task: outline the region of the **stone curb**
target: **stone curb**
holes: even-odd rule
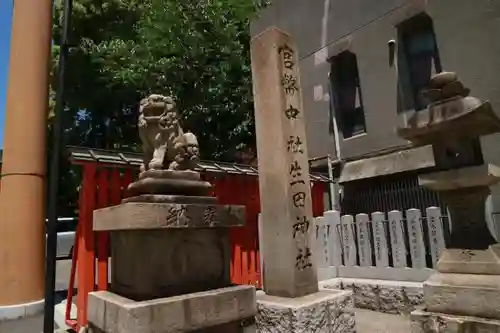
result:
[[[355,308],[363,309],[390,314],[408,314],[420,306],[424,304],[423,293],[423,283],[403,281],[372,280],[368,279],[359,279],[335,278],[330,280],[320,281],[320,289],[347,290],[352,291],[353,304]]]
[[[0,322],[8,320],[14,320],[36,315],[43,312],[44,308],[44,299],[41,300],[22,304],[5,306],[0,306]]]

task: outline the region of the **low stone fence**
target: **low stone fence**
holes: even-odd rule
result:
[[[388,313],[408,313],[423,302],[423,294],[422,283],[433,273],[438,259],[445,246],[449,231],[448,217],[443,215],[439,207],[428,207],[423,214],[419,209],[410,209],[406,211],[376,212],[371,214],[343,215],[336,211],[326,211],[322,217],[316,217],[313,234],[314,253],[321,287],[328,289],[352,289],[355,307]]]

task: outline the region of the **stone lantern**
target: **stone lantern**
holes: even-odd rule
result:
[[[419,176],[420,185],[439,192],[441,197],[448,207],[452,225],[450,240],[437,265],[437,272],[424,283],[424,299],[426,308],[412,313],[412,333],[435,332],[500,332],[500,246],[490,232],[485,219],[485,201],[490,192],[490,186],[500,181],[500,167],[484,163],[479,140],[481,136],[500,132],[500,119],[495,115],[489,102],[483,102],[476,98],[469,96],[470,90],[464,87],[454,72],[442,72],[433,77],[425,94],[431,102],[427,109],[416,113],[410,118],[406,127],[398,129],[398,135],[416,145],[432,145],[435,159],[436,172]]]

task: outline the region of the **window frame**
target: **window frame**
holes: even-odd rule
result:
[[[397,51],[399,80],[402,86],[398,88],[402,94],[402,103],[398,103],[398,107],[402,108],[402,111],[419,111],[424,110],[428,107],[429,103],[422,103],[419,95],[425,87],[419,84],[413,74],[412,67],[413,60],[419,57],[427,56],[430,61],[430,68],[429,79],[435,73],[439,73],[443,71],[436,35],[432,18],[425,12],[421,12],[401,22],[396,25],[399,46]],[[432,38],[433,50],[419,55],[413,54],[408,50],[411,38],[421,38],[426,36]]]
[[[350,50],[346,49],[329,58],[330,67],[329,80],[332,113],[334,112],[338,127],[343,139],[347,139],[367,133],[365,111],[357,58],[356,54]],[[344,69],[346,73],[341,73],[347,77],[353,75],[352,81],[354,88],[353,108],[349,109],[341,107],[339,99],[341,88],[341,84],[338,82],[340,74],[338,68]],[[345,61],[351,61],[349,70],[346,70]],[[356,107],[356,100],[359,100],[359,107]],[[343,96],[346,101],[351,97]],[[351,121],[347,121],[349,117],[351,117]]]

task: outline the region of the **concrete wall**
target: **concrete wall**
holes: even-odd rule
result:
[[[339,141],[341,158],[355,158],[370,153],[407,144],[396,136],[394,129],[404,123],[405,114],[397,114],[397,83],[394,69],[389,66],[387,41],[398,37],[394,25],[424,10],[432,17],[442,64],[445,69],[457,71],[463,82],[471,89],[474,96],[491,101],[496,111],[500,113],[500,42],[495,32],[500,31],[500,1],[484,0],[376,0],[307,0],[274,0],[272,5],[260,13],[260,17],[255,19],[251,27],[251,35],[256,35],[274,24],[294,36],[299,47],[301,62],[301,75],[304,97],[304,105],[307,119],[306,126],[310,158],[336,153],[333,135],[328,131],[329,113],[328,74],[330,68],[327,59],[347,47],[357,54],[365,114],[367,133]],[[483,149],[486,161],[500,164],[500,137],[495,135],[483,139]]]

